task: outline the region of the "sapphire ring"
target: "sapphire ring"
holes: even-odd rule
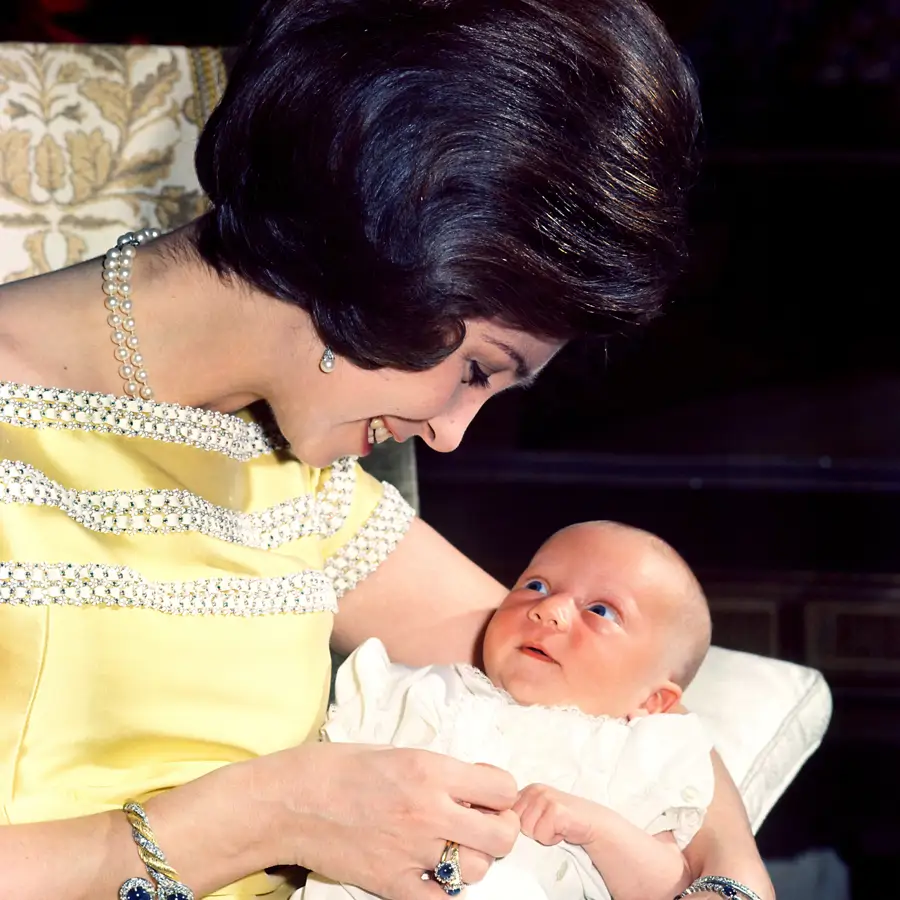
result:
[[[460,894],[465,886],[460,874],[459,859],[459,844],[452,841],[446,841],[440,860],[433,870],[433,878],[449,896],[456,896]]]

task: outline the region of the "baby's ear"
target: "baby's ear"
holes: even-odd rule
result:
[[[675,682],[665,681],[653,691],[639,707],[627,715],[628,721],[644,716],[668,712],[680,702],[683,691]]]

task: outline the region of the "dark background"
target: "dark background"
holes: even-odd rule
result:
[[[692,265],[673,297],[670,313],[638,338],[567,349],[532,389],[499,398],[472,427],[463,449],[447,458],[419,451],[423,515],[500,578],[512,578],[541,540],[559,525],[583,518],[616,518],[655,530],[675,545],[695,567],[711,593],[717,642],[804,662],[824,670],[835,695],[835,716],[825,743],[777,806],[758,837],[767,858],[786,857],[814,847],[832,847],[850,868],[854,898],[872,896],[895,881],[900,854],[900,377],[896,272],[900,205],[900,0],[667,0],[655,4],[699,72],[705,112],[704,169],[693,198]],[[0,39],[234,45],[255,5],[252,1],[130,3],[107,0],[8,0],[0,6]],[[831,644],[808,626],[809,610],[823,602],[834,612]],[[734,614],[743,602],[771,604],[769,620]]]

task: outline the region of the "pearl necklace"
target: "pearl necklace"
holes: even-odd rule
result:
[[[105,305],[109,312],[107,320],[111,330],[111,340],[116,345],[115,357],[119,363],[119,374],[123,379],[125,395],[150,400],[155,396],[147,381],[149,377],[144,365],[143,355],[139,350],[139,341],[135,331],[136,324],[132,314],[131,285],[131,266],[136,253],[136,248],[145,242],[159,237],[160,231],[155,228],[144,228],[135,233],[129,232],[118,238],[117,245],[106,253],[103,265],[103,290],[106,296]]]

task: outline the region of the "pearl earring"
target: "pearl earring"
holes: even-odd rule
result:
[[[334,352],[330,347],[326,346],[319,363],[319,368],[322,373],[329,374],[333,372],[336,364],[336,358]]]

